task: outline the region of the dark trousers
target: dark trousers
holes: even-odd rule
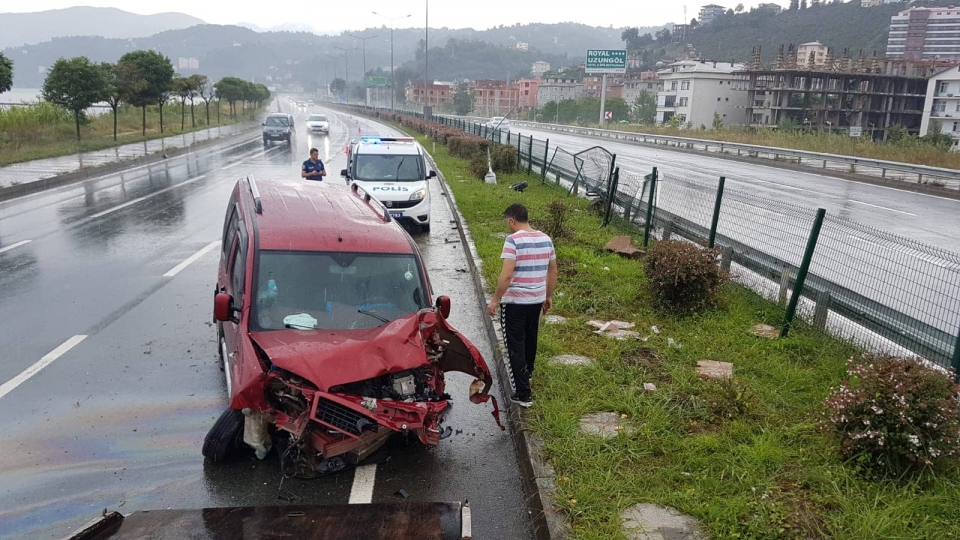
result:
[[[514,383],[514,388],[519,399],[526,401],[532,399],[530,380],[534,367],[538,341],[538,333],[542,304],[508,304],[501,304],[501,323]]]

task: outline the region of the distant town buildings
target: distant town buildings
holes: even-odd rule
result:
[[[452,103],[456,85],[455,83],[451,82],[432,81],[429,85],[425,85],[423,81],[412,81],[405,87],[405,98],[408,103],[415,103],[421,105],[440,106]]]
[[[654,96],[658,94],[659,75],[655,72],[649,71],[632,76],[624,82],[623,98],[629,105],[633,104],[643,90]]]
[[[518,91],[518,106],[519,110],[532,110],[538,108],[538,89],[541,79],[537,78],[528,79],[521,79],[516,83]]]
[[[724,14],[728,10],[723,6],[715,4],[709,4],[701,7],[699,14],[698,22],[702,25],[708,24],[718,17]]]
[[[716,112],[726,124],[738,124],[742,122],[744,108],[747,104],[747,94],[734,90],[735,72],[744,68],[744,64],[698,60],[687,60],[672,63],[665,69],[657,72],[661,82],[657,98],[657,113],[656,120],[658,124],[669,123],[674,116],[679,117],[680,125],[711,126]]]
[[[505,116],[519,106],[519,87],[515,84],[509,84],[504,81],[486,80],[488,81],[478,81],[473,85],[474,97],[474,112],[481,116]]]
[[[178,71],[199,70],[199,60],[195,58],[190,58],[178,57]]]
[[[799,45],[797,48],[797,64],[801,66],[808,66],[810,63],[810,55],[813,54],[813,66],[822,66],[825,64],[828,50],[828,47],[818,41],[814,41]]]
[[[783,7],[778,4],[774,3],[761,3],[755,8],[758,10],[771,11],[775,13],[780,13]]]
[[[673,29],[671,33],[671,43],[681,43],[685,42],[690,35],[692,31],[692,26],[689,24],[674,24]]]
[[[518,41],[515,46],[517,50],[524,51],[529,51],[529,43],[525,42]]]
[[[551,66],[548,62],[542,61],[534,62],[531,68],[531,73],[533,77],[538,78],[542,78],[545,74],[551,70]]]
[[[549,102],[557,102],[565,100],[580,100],[583,96],[583,84],[578,80],[574,78],[548,78],[541,81],[538,85],[538,104],[541,106]]]
[[[887,4],[900,3],[904,0],[861,0],[861,7],[868,8],[872,7],[876,7]]]
[[[891,18],[887,48],[887,58],[913,61],[925,59],[947,59],[960,60],[960,8],[954,7],[920,7],[902,11]]]
[[[953,149],[957,149],[960,138],[960,67],[955,66],[938,72],[930,79],[927,87],[919,135],[929,135],[932,125],[939,124],[940,131],[954,138]]]

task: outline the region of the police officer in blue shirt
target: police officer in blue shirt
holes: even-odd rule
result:
[[[324,176],[327,174],[323,163],[319,158],[319,154],[318,149],[312,148],[309,153],[310,157],[309,159],[303,162],[302,168],[301,177],[308,180],[322,181]]]

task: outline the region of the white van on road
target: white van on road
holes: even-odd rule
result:
[[[364,137],[350,144],[348,159],[348,168],[341,171],[348,184],[356,182],[384,205],[396,220],[418,226],[422,232],[430,232],[430,202],[429,179],[436,177],[436,172],[429,169],[421,146],[411,137]]]

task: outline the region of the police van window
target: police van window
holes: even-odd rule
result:
[[[424,177],[420,156],[416,155],[387,155],[361,154],[355,156],[356,166],[356,179],[372,181],[423,181]]]

